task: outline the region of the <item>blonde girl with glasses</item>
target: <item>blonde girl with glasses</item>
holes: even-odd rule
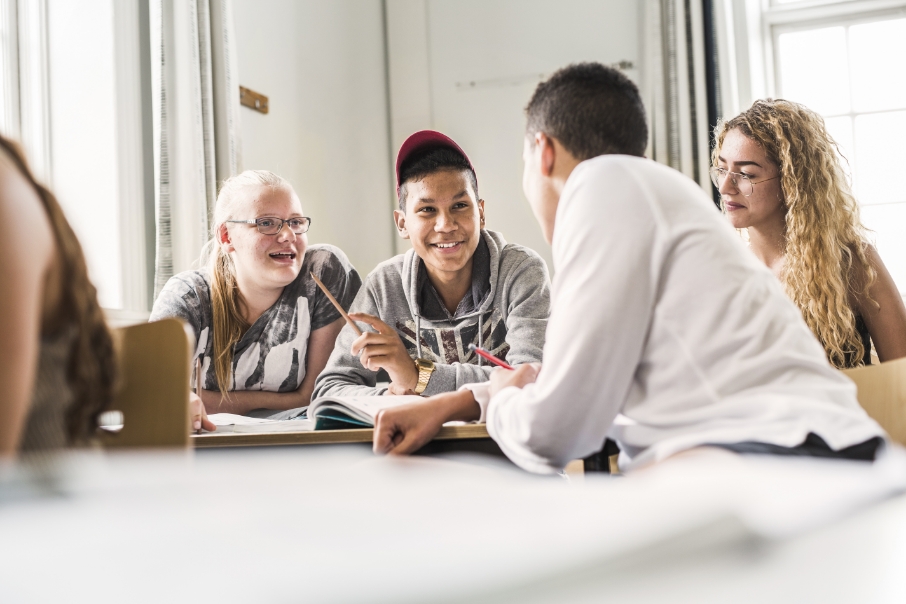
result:
[[[23,458],[45,460],[51,452],[90,440],[97,428],[97,417],[112,401],[115,378],[115,359],[111,337],[98,302],[96,290],[90,281],[82,250],[54,195],[33,176],[19,147],[0,136],[0,313],[0,464],[21,454]]]
[[[878,252],[869,242],[859,216],[859,209],[839,160],[838,149],[819,115],[800,104],[782,100],[757,100],[750,109],[728,121],[720,121],[716,127],[711,176],[720,193],[723,210],[735,228],[747,230],[750,250],[775,274],[825,349],[829,362],[839,368],[870,364],[872,342],[881,362],[906,356],[906,307]]]
[[[202,362],[202,390],[199,398],[192,394],[193,429],[213,429],[205,414],[224,412],[276,417],[276,413],[308,405],[317,375],[323,370],[344,321],[310,276],[317,276],[347,310],[361,285],[361,279],[342,251],[331,245],[308,245],[306,232],[312,220],[303,215],[300,202],[289,182],[268,171],[248,170],[223,182],[214,210],[212,236],[202,253],[202,269],[183,272],[171,278],[155,301],[151,321],[176,316],[190,324],[197,338],[194,358]]]

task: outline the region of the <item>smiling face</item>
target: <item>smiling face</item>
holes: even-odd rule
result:
[[[466,172],[455,170],[440,170],[417,180],[411,180],[406,183],[406,196],[405,212],[395,210],[394,215],[400,235],[411,241],[416,253],[424,262],[429,274],[436,279],[447,282],[454,280],[466,271],[470,274],[472,257],[478,245],[483,219],[483,200],[477,200]]]
[[[719,191],[728,217],[734,228],[758,228],[777,221],[784,222],[786,212],[779,176],[779,167],[769,159],[763,147],[736,128],[726,132],[719,154],[718,167],[747,176],[753,184],[753,190],[750,196],[744,196],[728,176],[721,184]]]
[[[254,224],[228,223],[220,226],[220,242],[224,250],[231,255],[235,265],[240,288],[250,286],[261,290],[282,289],[297,277],[307,245],[307,234],[295,235],[285,223],[277,235],[262,235]],[[267,186],[254,186],[242,191],[243,199],[235,204],[232,220],[252,220],[264,217],[273,217],[284,219],[302,216],[302,209],[298,198],[292,190]]]

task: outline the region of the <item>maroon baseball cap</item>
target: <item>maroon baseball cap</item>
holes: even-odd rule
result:
[[[439,132],[431,130],[423,130],[410,135],[401,146],[397,154],[396,167],[396,172],[397,192],[401,186],[400,177],[400,171],[404,162],[416,153],[434,148],[441,148],[446,147],[454,150],[463,156],[474,174],[475,170],[467,155],[459,145],[447,136]]]

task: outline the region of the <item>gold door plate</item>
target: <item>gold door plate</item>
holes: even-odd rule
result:
[[[269,104],[268,97],[244,87],[240,86],[240,104],[265,114],[269,113]]]

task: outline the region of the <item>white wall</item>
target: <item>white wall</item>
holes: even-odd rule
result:
[[[593,60],[609,63],[625,60],[640,64],[640,4],[634,0],[493,0],[387,0],[389,73],[385,73],[382,4],[379,0],[234,0],[240,84],[269,96],[271,113],[263,115],[248,109],[242,110],[243,168],[268,168],[292,180],[313,223],[309,241],[333,243],[343,248],[363,275],[383,259],[408,248],[409,243],[395,236],[390,213],[394,203],[393,164],[398,147],[415,129],[434,128],[449,134],[463,146],[477,168],[481,196],[485,199],[489,228],[503,231],[508,240],[533,247],[550,263],[550,252],[521,192],[521,150],[524,127],[523,108],[539,79],[570,62]],[[631,69],[627,74],[638,81],[638,73]]]
[[[638,66],[641,52],[640,13],[642,3],[631,0],[456,0],[387,0],[388,16],[392,139],[394,151],[413,130],[432,127],[449,135],[466,150],[477,170],[480,196],[485,199],[488,228],[502,231],[508,241],[524,244],[538,251],[550,264],[551,256],[521,190],[524,107],[538,82],[561,66],[580,61],[611,63],[627,60]],[[638,83],[638,72],[634,68],[626,73]]]
[[[393,255],[392,192],[388,139],[382,10],[380,0],[233,0],[240,84],[269,97],[270,113],[265,115],[242,107],[242,168],[269,169],[291,180],[302,202],[304,211],[314,219],[309,236],[310,243],[329,242],[342,248],[363,276],[381,261]]]
[[[486,199],[489,226],[551,258],[521,193],[522,108],[540,76],[575,60],[638,61],[638,4],[633,0],[385,0],[233,0],[240,83],[271,97],[268,116],[242,108],[243,167],[270,169],[291,179],[313,224],[310,241],[335,243],[345,251],[363,275],[409,243],[397,238],[390,213],[395,205],[392,171],[395,151],[408,133],[421,128],[438,128],[462,143],[477,167],[481,194]],[[105,308],[146,311],[153,233],[149,234],[151,198],[145,186],[142,124],[141,55],[148,21],[138,22],[146,0],[47,0],[47,72],[51,183],[83,245],[91,274]],[[385,4],[388,31],[389,73],[384,36]]]

